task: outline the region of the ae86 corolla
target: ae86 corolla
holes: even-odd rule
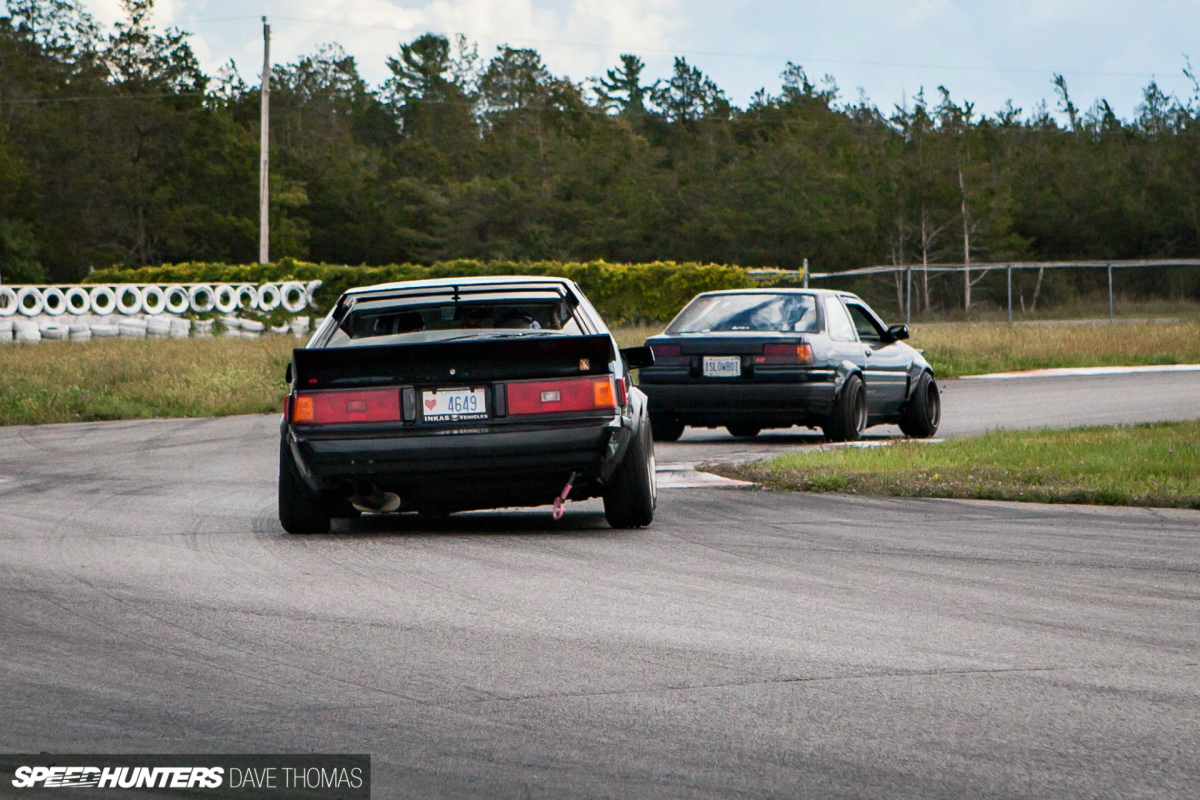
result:
[[[619,349],[599,315],[574,283],[560,278],[494,277],[418,281],[354,289],[344,294],[305,347],[295,350],[287,373],[291,386],[281,426],[279,461],[279,519],[288,533],[327,532],[333,518],[357,516],[361,512],[414,511],[439,515],[464,510],[554,503],[557,515],[564,500],[603,497],[606,518],[613,527],[641,527],[652,522],[657,495],[653,443],[645,395],[632,384],[630,371],[654,363],[649,347]]]
[[[733,436],[753,437],[765,428],[801,426],[820,427],[829,441],[857,440],[868,426],[893,423],[911,437],[932,437],[940,423],[940,394],[931,368],[920,353],[902,341],[910,336],[906,325],[886,326],[862,300],[851,293],[820,290],[741,290],[700,294],[692,300],[660,335],[647,340],[655,355],[655,364],[639,372],[639,385],[649,398],[654,435],[659,441],[674,441],[682,435],[685,426],[726,427]]]

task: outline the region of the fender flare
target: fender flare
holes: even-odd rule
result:
[[[866,380],[861,367],[848,360],[844,360],[835,368],[833,402],[835,405],[839,401],[844,386],[846,382],[852,375],[857,375],[866,385]]]
[[[906,391],[904,405],[906,406],[912,399],[921,376],[924,373],[928,373],[931,379],[934,379],[934,374],[932,368],[914,363],[909,365],[908,374],[908,384]]]

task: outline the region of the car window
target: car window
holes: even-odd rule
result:
[[[828,331],[830,338],[835,341],[855,342],[855,328],[850,318],[847,314],[840,300],[835,296],[825,296],[825,307]]]
[[[368,302],[354,308],[340,322],[326,345],[332,347],[438,341],[479,336],[581,334],[581,329],[570,302],[562,298],[532,295],[527,297],[516,294],[502,297],[477,299],[461,297],[457,300],[450,296],[399,300],[388,303]]]
[[[727,331],[789,332],[814,332],[818,330],[817,310],[814,296],[803,294],[778,294],[755,293],[703,295],[693,300],[667,329],[668,334]]]
[[[872,315],[861,305],[847,302],[846,306],[851,316],[860,339],[865,342],[882,343],[884,331],[876,322]]]

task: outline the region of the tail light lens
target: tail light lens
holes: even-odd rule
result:
[[[309,424],[314,425],[381,422],[392,422],[401,420],[400,391],[394,388],[390,389],[369,390],[306,392],[297,393],[292,397],[290,421],[295,424]]]
[[[606,376],[599,378],[577,378],[557,380],[512,382],[507,385],[507,409],[510,416],[605,410],[615,410],[618,406],[618,389],[613,377]]]
[[[651,348],[654,354],[656,365],[675,365],[686,363],[687,359],[682,353],[681,345],[677,344],[652,344]]]
[[[762,355],[755,358],[755,363],[764,364],[813,364],[813,351],[809,344],[801,344],[770,344],[764,346]]]

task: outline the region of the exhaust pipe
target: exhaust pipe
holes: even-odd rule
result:
[[[401,505],[401,499],[397,494],[383,491],[370,482],[360,481],[354,485],[354,493],[348,497],[349,502],[359,511],[367,513],[385,513],[398,511]]]

